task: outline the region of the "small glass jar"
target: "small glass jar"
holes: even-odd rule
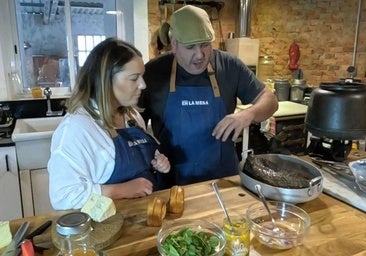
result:
[[[41,98],[43,97],[42,92],[42,91],[41,87],[34,87],[31,89],[31,93],[33,98]]]
[[[69,213],[62,216],[57,220],[56,227],[56,231],[58,238],[60,242],[60,250],[57,256],[99,256],[98,252],[96,251],[92,242],[90,238],[90,233],[92,230],[91,223],[91,219],[89,215],[85,213],[81,212],[72,212],[74,213]]]
[[[296,102],[302,102],[304,97],[304,92],[306,85],[306,81],[302,79],[295,79],[292,81],[291,88],[291,93],[290,100]]]
[[[271,80],[273,79],[274,71],[274,62],[272,57],[270,56],[261,56],[259,57],[258,66],[258,70],[257,75],[258,79],[265,83],[269,80]]]
[[[232,226],[231,226],[226,218],[224,219],[223,224],[223,230],[225,234],[226,238],[226,247],[225,256],[249,256],[250,248],[250,226],[244,215],[232,215],[230,218]]]

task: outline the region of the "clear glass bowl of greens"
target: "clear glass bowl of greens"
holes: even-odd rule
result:
[[[220,256],[224,255],[225,251],[226,239],[225,234],[221,228],[214,223],[204,220],[192,220],[178,219],[180,220],[165,221],[158,233],[157,240],[157,245],[159,253],[163,256],[177,256],[184,255],[207,256]]]

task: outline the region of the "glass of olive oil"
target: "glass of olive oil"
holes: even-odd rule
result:
[[[231,226],[226,218],[225,218],[223,222],[223,230],[226,236],[226,247],[225,256],[249,256],[250,246],[250,225],[246,219],[244,214],[242,215],[237,215],[229,216],[232,224]]]

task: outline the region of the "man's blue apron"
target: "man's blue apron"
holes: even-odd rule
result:
[[[225,106],[221,97],[213,69],[210,63],[208,69],[211,85],[211,87],[199,85],[191,86],[175,86],[177,63],[174,58],[172,69],[170,84],[170,90],[163,118],[164,128],[159,136],[162,150],[168,157],[171,163],[175,183],[183,185],[200,181],[238,174],[238,160],[235,149],[234,144],[230,138],[226,142],[222,142],[211,135],[215,126],[226,114]]]
[[[111,130],[109,132],[112,138],[115,148],[116,155],[115,156],[115,166],[112,174],[106,184],[114,184],[123,182],[140,177],[144,177],[150,180],[154,185],[154,190],[156,185],[156,179],[155,175],[152,171],[151,161],[154,157],[155,151],[158,147],[157,142],[148,134],[139,127],[130,127],[130,128]]]

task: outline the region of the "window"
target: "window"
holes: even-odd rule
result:
[[[0,99],[9,99],[30,98],[30,88],[37,86],[62,86],[72,90],[75,84],[75,80],[79,65],[78,46],[77,36],[102,35],[106,37],[117,37],[133,44],[143,53],[144,63],[149,60],[148,4],[148,0],[72,0],[10,0],[1,2],[0,17],[4,18],[0,22],[0,34],[5,36],[0,36]],[[16,92],[9,78],[13,67],[21,75],[23,91]],[[86,56],[79,58],[85,60]]]
[[[78,65],[79,67],[83,66],[84,63],[88,55],[94,47],[106,38],[104,35],[78,35],[77,38]]]
[[[36,86],[45,87],[62,86],[71,87],[75,82],[76,75],[80,66],[84,64],[87,56],[93,47],[109,36],[117,36],[117,24],[116,15],[109,15],[106,11],[116,10],[116,0],[81,0],[75,1],[67,0],[63,1],[41,0],[13,0],[15,4],[20,45],[25,45],[19,49],[21,60],[25,65],[21,65],[24,88],[31,88]]]

